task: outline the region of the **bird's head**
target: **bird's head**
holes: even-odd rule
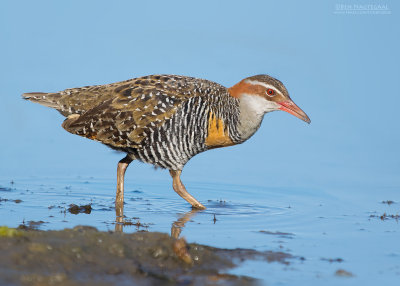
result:
[[[283,110],[299,118],[309,124],[311,121],[305,112],[300,109],[291,99],[287,90],[283,84],[278,80],[267,75],[256,75],[245,79],[228,89],[231,96],[238,98],[241,102],[243,104],[254,112],[262,114],[276,110]]]

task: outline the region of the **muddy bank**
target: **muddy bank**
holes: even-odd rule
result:
[[[233,267],[238,263],[250,259],[259,259],[278,262],[287,264],[291,255],[281,252],[262,252],[240,249],[230,250],[214,248],[202,245],[186,243],[184,239],[175,239],[165,234],[153,232],[142,232],[130,234],[97,231],[95,228],[79,226],[74,228],[61,231],[31,231],[11,229],[4,227],[0,228],[0,285],[258,285],[257,281],[249,277],[242,277],[226,274],[226,271]]]

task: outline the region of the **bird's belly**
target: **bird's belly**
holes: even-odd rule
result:
[[[166,142],[158,143],[158,142],[153,144],[144,146],[143,148],[137,149],[131,152],[136,158],[143,162],[151,164],[158,167],[173,170],[181,170],[184,166],[192,157],[201,152],[207,150],[206,148],[197,146],[189,146],[185,144],[181,144],[175,145],[171,142]]]
[[[182,114],[177,114],[162,127],[152,130],[148,133],[146,139],[143,143],[141,148],[136,149],[134,156],[141,161],[155,165],[155,166],[172,170],[181,170],[188,161],[194,156],[199,153],[209,149],[204,143],[205,141],[205,124],[201,123],[206,120],[192,120],[192,121]]]

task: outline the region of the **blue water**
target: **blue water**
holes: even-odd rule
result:
[[[259,278],[265,285],[293,285],[297,283],[304,285],[396,285],[400,278],[400,248],[399,241],[400,227],[397,220],[392,218],[382,220],[378,217],[383,214],[395,215],[400,213],[400,197],[398,188],[306,188],[271,188],[263,186],[215,184],[187,182],[187,189],[207,207],[206,211],[191,212],[188,204],[173,192],[170,181],[135,181],[126,179],[125,216],[135,222],[139,221],[144,226],[124,226],[123,232],[132,232],[140,230],[157,231],[170,233],[173,223],[182,218],[187,220],[180,234],[189,241],[225,248],[247,248],[288,252],[297,258],[289,259],[290,265],[260,261],[247,261],[230,272]],[[39,178],[19,179],[12,182],[4,179],[0,181],[0,198],[9,200],[0,202],[0,225],[15,227],[25,221],[44,221],[40,229],[61,229],[78,225],[90,225],[102,230],[115,230],[115,213],[113,208],[115,185],[113,180],[83,177],[58,179],[50,178]],[[92,204],[92,214],[72,214],[67,211],[69,204]],[[334,274],[340,268],[352,273],[353,277],[339,277]],[[394,204],[381,203],[391,199]],[[21,203],[14,203],[14,199],[21,199]],[[328,262],[339,258],[342,262]]]

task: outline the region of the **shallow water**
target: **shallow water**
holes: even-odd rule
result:
[[[271,188],[259,186],[227,185],[186,182],[187,189],[208,208],[204,211],[192,211],[187,203],[173,192],[170,181],[138,182],[127,179],[126,183],[124,215],[133,222],[140,222],[139,226],[123,226],[123,232],[146,230],[170,233],[172,227],[189,241],[224,248],[248,248],[288,252],[298,258],[290,260],[290,265],[260,261],[248,261],[231,271],[231,273],[245,275],[261,279],[265,285],[293,285],[297,283],[304,285],[375,285],[397,285],[400,280],[400,228],[396,217],[400,212],[399,188],[342,188],[334,187],[321,189],[287,188]],[[0,224],[12,227],[31,221],[44,221],[38,228],[44,230],[69,228],[78,225],[90,225],[102,230],[115,230],[114,198],[115,194],[115,181],[92,178],[30,178],[11,181],[7,179],[0,179]],[[72,214],[67,211],[70,204],[84,205],[91,204],[93,211],[89,214]],[[337,270],[345,270],[344,275],[335,275]],[[395,216],[380,219],[384,213]],[[389,200],[395,203],[382,203]]]

